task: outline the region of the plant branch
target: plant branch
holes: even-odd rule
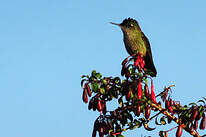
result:
[[[168,117],[179,125],[186,131],[195,137],[201,137],[198,132],[193,130],[191,131],[185,124],[181,124],[180,119],[179,119],[172,115],[167,111],[165,111],[162,107],[157,105],[153,103],[152,102],[151,106],[157,109],[161,112],[162,112],[162,114],[166,115]]]

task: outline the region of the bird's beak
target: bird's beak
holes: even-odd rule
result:
[[[116,25],[120,27],[121,27],[121,25],[116,23],[110,22],[111,24]]]

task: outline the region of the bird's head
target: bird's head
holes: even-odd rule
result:
[[[131,18],[126,18],[128,19],[124,19],[123,22],[119,24],[111,22],[109,23],[119,26],[122,30],[123,32],[128,31],[137,30],[141,31],[141,30],[137,21]]]

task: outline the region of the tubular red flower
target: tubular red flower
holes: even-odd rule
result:
[[[170,113],[173,113],[173,109],[170,105],[168,108],[168,109]]]
[[[151,109],[149,105],[148,104],[145,110],[145,118],[148,119],[150,115]]]
[[[101,100],[98,100],[97,104],[97,108],[99,112],[101,112],[103,108],[102,109],[102,104]]]
[[[103,114],[106,114],[107,108],[106,107],[106,103],[105,101],[103,105],[102,103],[103,107],[102,105],[103,109]]]
[[[145,92],[145,95],[148,99],[149,97],[149,89],[147,84],[145,84],[144,88]]]
[[[200,125],[199,129],[200,128],[202,130],[204,130],[205,129],[206,119],[204,112],[203,115]]]
[[[86,104],[88,101],[87,90],[88,89],[84,88],[83,93],[83,100]]]
[[[153,80],[151,80],[151,98],[154,103],[157,104],[156,99],[156,97],[154,91]]]
[[[195,132],[197,130],[198,126],[198,120],[195,120],[194,122],[194,126]]]
[[[170,106],[173,106],[174,104],[173,100],[171,98],[169,99],[170,103]]]
[[[179,125],[176,133],[176,137],[181,137],[183,128]]]
[[[145,63],[144,62],[143,57],[140,57],[140,65],[143,70],[144,68]]]
[[[190,116],[191,121],[195,120],[196,116],[197,118],[198,113],[198,109],[196,108],[191,109],[193,110],[192,113],[191,118]]]
[[[122,65],[123,66],[127,63],[128,59],[129,58],[127,58],[123,60]]]
[[[141,78],[139,78],[138,88],[138,92],[137,93],[138,99],[141,99],[142,97],[142,91]]]
[[[89,83],[86,83],[85,86],[86,90],[87,88],[87,93],[90,98],[92,94],[90,87],[89,88]]]
[[[139,59],[140,61],[139,57],[140,58],[138,54],[137,57],[137,58],[135,62],[134,63],[135,67],[139,66]]]
[[[165,108],[168,109],[169,107],[169,101],[167,99],[165,102]]]
[[[141,107],[139,102],[138,102],[136,110],[136,115],[139,116],[140,116],[141,111]]]
[[[131,89],[129,87],[129,90],[126,96],[126,99],[127,101],[130,100],[131,94]]]

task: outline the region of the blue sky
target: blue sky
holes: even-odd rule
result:
[[[110,21],[120,23],[124,18],[131,17],[139,21],[140,26],[150,41],[152,49],[154,62],[158,73],[157,77],[154,79],[156,92],[162,91],[164,87],[173,84],[177,85],[173,90],[173,97],[176,101],[181,100],[182,104],[187,104],[191,102],[196,101],[205,95],[205,73],[206,67],[205,58],[206,20],[205,16],[206,10],[204,0],[195,1],[181,0],[183,1],[175,0],[168,2],[163,0],[149,1],[148,0],[142,1],[133,0],[127,1],[113,1],[109,0],[99,1],[90,0],[86,1],[74,0],[37,0],[33,1],[19,0],[9,0],[5,1],[0,1],[0,93],[0,137],[80,137],[78,136],[90,137],[94,121],[98,113],[87,110],[87,105],[84,104],[81,99],[82,90],[80,86],[81,74],[89,74],[94,68],[105,76],[120,76],[121,62],[128,55],[124,47],[121,30],[117,27],[109,24]],[[128,137],[133,137],[145,135],[157,136],[157,131],[162,128],[157,128],[156,132],[146,132],[142,129],[138,129],[124,133]],[[170,133],[174,136],[175,132]]]

